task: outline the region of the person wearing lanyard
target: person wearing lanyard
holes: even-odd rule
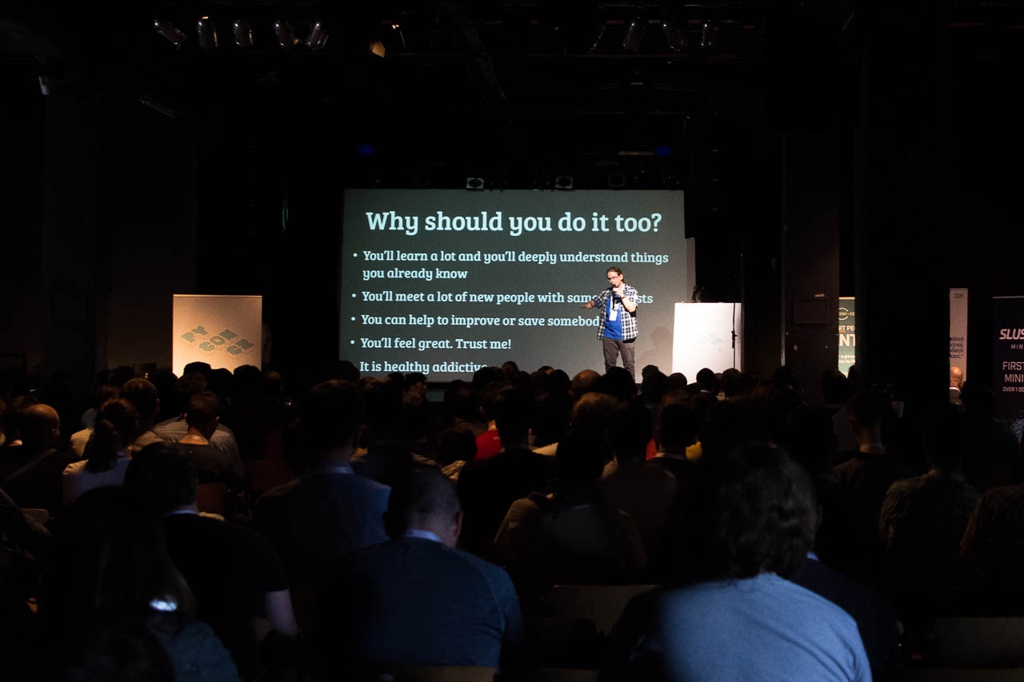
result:
[[[602,341],[606,371],[616,365],[617,359],[621,355],[623,366],[635,380],[635,341],[638,335],[637,318],[636,314],[639,302],[639,294],[634,287],[625,282],[622,270],[616,266],[610,266],[607,271],[608,287],[590,301],[580,307],[585,308],[597,308],[600,313],[598,339]]]

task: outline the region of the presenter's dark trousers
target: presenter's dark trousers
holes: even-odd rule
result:
[[[635,365],[634,361],[635,339],[626,341],[613,339],[603,338],[602,340],[606,371],[611,368],[616,366],[617,357],[621,354],[622,360],[622,365],[629,373],[635,382]]]

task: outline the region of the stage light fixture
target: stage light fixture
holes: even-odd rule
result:
[[[592,43],[589,48],[589,52],[597,52],[604,37],[607,29],[607,25],[605,21],[600,21],[597,27],[597,30]]]
[[[671,156],[672,152],[671,146],[664,145],[654,146],[653,155],[657,157],[663,158]]]
[[[235,45],[244,49],[252,47],[254,43],[252,26],[249,22],[241,21],[234,21],[232,28]]]
[[[183,32],[178,29],[170,22],[162,21],[158,19],[154,21],[154,28],[158,33],[174,45],[175,48],[180,48],[187,38]]]
[[[369,157],[374,155],[376,151],[374,146],[366,143],[356,145],[356,151],[359,156],[365,157]]]
[[[279,45],[286,49],[291,49],[301,42],[295,35],[293,26],[289,22],[276,21],[274,25],[274,31]]]
[[[479,177],[471,177],[466,178],[465,188],[468,190],[475,190],[473,191],[482,190],[485,188],[485,182],[483,178]]]
[[[626,177],[624,173],[618,172],[609,173],[607,177],[607,184],[610,189],[623,189],[626,185]]]
[[[700,45],[702,49],[710,49],[715,47],[717,43],[717,38],[718,26],[710,20],[703,20],[701,30]]]
[[[557,175],[554,180],[554,189],[559,190],[572,190],[574,186],[574,180],[573,176],[561,175]]]
[[[680,52],[686,48],[687,43],[683,29],[671,21],[666,20],[661,23],[662,30],[668,49],[674,52]]]
[[[325,29],[321,21],[317,21],[312,25],[310,33],[306,41],[306,45],[313,51],[319,51],[323,49],[328,39],[329,35]]]
[[[646,29],[646,25],[641,17],[635,17],[630,22],[625,32],[622,44],[623,49],[627,52],[632,53],[636,53],[641,47],[644,37]]]
[[[198,42],[201,48],[206,51],[212,51],[218,49],[218,36],[215,26],[208,16],[202,16],[197,22],[197,32]]]

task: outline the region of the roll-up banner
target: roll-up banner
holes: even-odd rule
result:
[[[855,297],[840,297],[838,308],[838,360],[837,367],[844,375],[848,375],[850,367],[856,362],[856,338]]]
[[[968,319],[968,288],[950,288],[950,337],[949,342],[950,366],[956,366],[962,370],[964,380],[967,380],[967,341]]]
[[[993,297],[993,390],[995,394],[998,416],[1007,420],[1019,439],[1024,429],[1024,297]]]
[[[186,364],[196,361],[207,362],[213,369],[224,368],[231,370],[243,365],[261,366],[262,326],[262,296],[173,295],[173,310],[172,367],[175,374],[181,376]]]

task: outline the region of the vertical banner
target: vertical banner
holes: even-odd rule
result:
[[[718,373],[730,368],[742,370],[740,352],[742,345],[742,306],[738,303],[675,303],[672,371],[683,373],[691,383],[695,381],[697,372],[706,367]]]
[[[949,341],[950,365],[958,367],[962,370],[964,380],[967,380],[967,344],[968,322],[968,288],[950,288],[950,337]]]
[[[838,308],[838,352],[837,367],[844,375],[848,375],[850,367],[856,362],[856,330],[855,307],[855,297],[840,297]]]
[[[261,366],[262,326],[262,296],[174,295],[172,321],[172,371],[180,377],[189,362],[207,362],[213,369],[224,368],[231,370],[243,365]]]
[[[1007,420],[1017,436],[1019,440],[1024,429],[1024,297],[993,297],[993,386],[997,407],[997,416]]]

